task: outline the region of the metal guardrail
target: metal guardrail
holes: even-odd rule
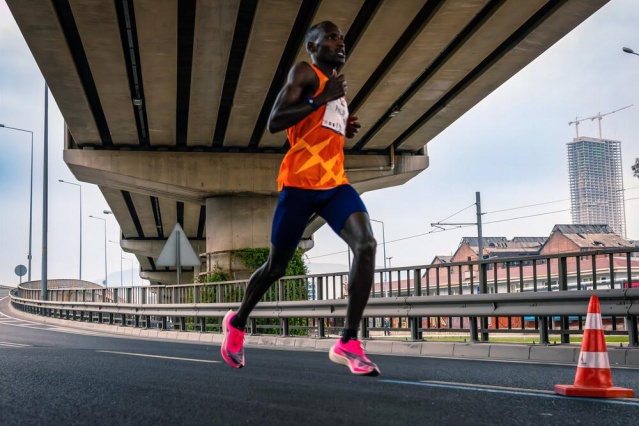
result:
[[[610,334],[627,334],[630,346],[638,346],[637,319],[639,315],[639,288],[624,288],[624,282],[632,284],[639,276],[639,259],[631,258],[631,254],[638,251],[613,249],[578,253],[493,259],[478,262],[455,263],[380,270],[362,321],[362,335],[371,338],[371,331],[409,332],[412,339],[422,339],[425,332],[469,332],[471,340],[488,340],[489,333],[539,333],[540,342],[548,342],[549,333],[559,334],[562,342],[568,343],[571,334],[581,333],[590,296],[596,294],[600,299],[603,317],[609,318]],[[14,305],[26,311],[65,318],[114,323],[135,326],[188,329],[206,331],[219,329],[219,320],[228,310],[239,306],[247,280],[160,287],[92,288],[67,288],[49,289],[46,302],[41,299],[38,283],[29,283],[11,292]],[[328,329],[338,330],[343,323],[347,308],[345,273],[286,277],[273,286],[254,310],[250,325],[251,331],[268,330],[287,335],[293,330],[323,337]],[[483,294],[474,294],[480,273],[484,275]],[[384,322],[390,320],[392,327],[384,326]]]

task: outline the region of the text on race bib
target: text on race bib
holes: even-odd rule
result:
[[[346,102],[344,98],[340,98],[329,102],[326,105],[322,126],[332,130],[342,135],[345,135],[348,113]]]

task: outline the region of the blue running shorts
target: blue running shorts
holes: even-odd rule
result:
[[[315,190],[286,187],[281,191],[275,212],[272,226],[271,241],[274,247],[284,250],[292,250],[296,248],[311,217],[316,214],[322,217],[335,232],[339,235],[346,221],[350,215],[356,212],[368,213],[359,195],[351,185],[342,185],[335,188],[324,190]]]

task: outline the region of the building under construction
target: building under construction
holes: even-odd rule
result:
[[[621,142],[607,139],[584,137],[578,137],[567,143],[572,219],[573,224],[608,224],[616,234],[626,237],[625,207],[623,193],[623,179],[621,149]]]

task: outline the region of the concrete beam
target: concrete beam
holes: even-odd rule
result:
[[[141,256],[150,257],[156,259],[158,258],[167,241],[166,239],[148,240],[141,239],[133,240],[123,239],[120,243],[121,247],[124,252],[135,254],[137,256]],[[195,252],[195,253],[199,255],[205,252],[206,246],[206,241],[197,239],[189,239],[189,241]]]
[[[140,277],[148,280],[153,283],[160,283],[163,285],[168,285],[177,284],[177,274],[175,270],[170,271],[140,271]],[[180,284],[185,284],[194,283],[194,271],[183,271],[180,276]]]
[[[190,153],[80,150],[64,150],[64,161],[78,180],[117,190],[203,205],[208,197],[229,195],[277,195],[276,179],[283,154],[253,154],[194,152]],[[392,168],[391,157],[384,155],[346,155],[347,174],[352,184],[361,192],[403,184],[428,167],[428,157],[424,155],[395,156]]]

